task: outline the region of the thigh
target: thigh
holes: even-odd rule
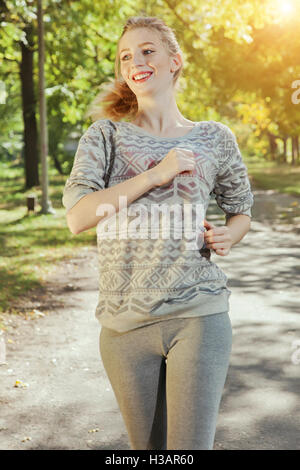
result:
[[[167,449],[212,449],[215,433],[218,412],[229,364],[232,340],[232,332],[230,319],[227,312],[189,319],[184,323],[174,343],[168,352],[167,361],[167,380],[166,384],[168,425]]]
[[[155,328],[146,327],[120,334],[106,328],[101,328],[100,341],[100,352],[104,367],[111,384],[127,429],[132,449],[161,449],[166,448],[166,410],[165,387],[165,359],[159,352],[157,339],[155,335]]]

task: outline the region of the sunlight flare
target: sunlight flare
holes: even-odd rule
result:
[[[277,0],[278,6],[279,11],[283,14],[285,15],[289,15],[293,13],[294,11],[294,6],[293,1],[289,0]]]

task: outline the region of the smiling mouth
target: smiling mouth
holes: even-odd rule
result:
[[[134,81],[137,83],[143,82],[149,79],[153,74],[154,73],[149,73],[147,76],[141,79],[137,79],[133,78],[133,82]]]

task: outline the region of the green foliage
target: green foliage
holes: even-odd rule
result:
[[[292,103],[292,82],[300,77],[299,53],[300,41],[300,3],[295,0],[290,2],[294,9],[292,14],[283,13],[278,2],[270,0],[191,0],[187,2],[175,0],[152,0],[148,2],[128,0],[124,1],[102,0],[98,2],[90,0],[43,0],[46,54],[45,69],[49,142],[49,153],[68,173],[75,155],[65,150],[65,143],[74,131],[78,135],[89,125],[83,117],[87,107],[98,91],[98,86],[114,75],[114,64],[116,45],[124,23],[129,16],[144,14],[162,17],[175,32],[183,51],[185,67],[181,80],[181,91],[177,94],[179,108],[184,115],[193,120],[210,119],[229,120],[237,130],[237,125],[241,120],[249,131],[249,143],[253,153],[265,159],[269,152],[268,131],[278,138],[300,134],[299,106]],[[5,82],[7,93],[7,102],[0,105],[1,134],[0,139],[0,158],[9,155],[19,156],[22,148],[22,106],[19,76],[22,43],[26,44],[26,26],[34,25],[33,40],[35,53],[34,76],[38,97],[37,16],[36,2],[28,0],[2,0],[0,8],[0,79]],[[38,100],[35,105],[38,115]]]
[[[24,179],[22,170],[23,122],[20,75],[21,45],[29,46],[27,36],[28,26],[33,26],[32,47],[34,54],[33,70],[36,99],[33,105],[38,116],[38,78],[37,3],[33,0],[0,0],[0,81],[5,82],[6,102],[0,104],[0,256],[0,311],[8,308],[12,299],[43,282],[43,277],[58,259],[73,255],[75,249],[87,244],[96,243],[95,231],[91,230],[74,237],[67,227],[61,200],[64,183],[73,163],[75,149],[65,147],[72,141],[76,145],[80,136],[90,123],[83,120],[87,107],[98,92],[98,86],[114,75],[114,64],[117,41],[128,16],[145,15],[161,17],[175,32],[183,52],[184,70],[180,80],[181,88],[177,95],[178,108],[189,120],[221,120],[235,131],[252,180],[257,187],[276,189],[299,196],[299,167],[291,169],[290,165],[278,165],[282,155],[282,144],[276,161],[270,161],[269,136],[279,139],[300,135],[300,104],[292,104],[292,83],[300,77],[299,53],[300,47],[300,1],[285,2],[253,0],[150,0],[146,3],[139,0],[43,0],[45,37],[45,71],[49,153],[52,158],[49,175],[49,196],[57,215],[27,215],[26,198],[32,191],[23,191]],[[291,14],[284,13],[282,8],[286,2],[294,8]],[[36,187],[34,191],[41,202],[41,187]],[[54,159],[63,172],[60,176],[54,166]],[[287,162],[291,161],[289,146]],[[15,164],[4,162],[13,159]]]
[[[36,214],[31,213],[27,214],[26,197],[34,191],[30,190],[23,191],[23,180],[22,167],[16,164],[0,162],[0,282],[1,286],[0,297],[0,311],[9,310],[12,301],[20,295],[27,293],[28,289],[43,285],[43,279],[53,268],[55,262],[73,256],[75,250],[87,245],[96,245],[96,230],[92,229],[77,236],[72,235],[66,224],[65,211],[61,203],[62,194],[65,178],[57,174],[51,165],[49,174],[50,184],[49,197],[56,211],[56,215],[40,215],[41,188],[37,186],[34,190],[38,202]]]

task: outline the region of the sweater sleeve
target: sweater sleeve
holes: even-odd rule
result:
[[[212,192],[215,194],[218,206],[223,210],[227,218],[239,214],[245,214],[252,218],[251,210],[254,200],[248,175],[247,168],[243,161],[235,136],[228,126],[223,125],[225,124],[218,123],[222,128],[221,163],[217,174],[214,188]]]
[[[104,141],[99,122],[96,121],[87,129],[80,139],[74,159],[73,166],[69,177],[66,181],[63,193],[62,202],[67,211],[71,209],[81,198],[90,193],[104,188],[105,184],[104,180],[106,164]]]

